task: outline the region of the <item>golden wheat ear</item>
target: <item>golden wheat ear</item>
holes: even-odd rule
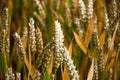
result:
[[[63,61],[63,55],[62,51],[64,46],[64,38],[63,33],[61,27],[61,25],[57,19],[55,22],[55,31],[54,44],[55,42],[54,49],[55,47],[54,57],[53,70],[52,75],[56,75],[55,74],[60,65]]]
[[[83,0],[78,0],[78,7],[79,13],[79,17],[81,20],[86,18],[87,17],[86,12],[86,7]]]
[[[34,27],[35,22],[33,18],[30,18],[29,21],[28,25],[29,23],[29,27],[28,30],[29,28],[28,33],[29,41],[28,39],[30,49],[30,53],[33,54],[35,54],[36,50],[36,46],[35,35],[35,25]]]
[[[26,53],[23,46],[20,36],[16,33],[15,32],[13,36],[15,40],[15,43],[19,51],[18,53],[22,61],[26,56]]]
[[[80,78],[77,70],[76,69],[74,63],[73,65],[73,60],[70,58],[68,50],[65,48],[64,47],[63,60],[66,66],[67,71],[68,69],[68,73],[69,75],[71,80],[80,80]]]

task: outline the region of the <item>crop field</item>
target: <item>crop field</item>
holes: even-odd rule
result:
[[[0,80],[120,80],[120,0],[0,0]]]

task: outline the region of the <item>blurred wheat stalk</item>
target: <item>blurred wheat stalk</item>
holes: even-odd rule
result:
[[[120,78],[120,20],[120,0],[109,0],[111,1],[105,0],[27,0],[0,0],[0,80],[119,80]]]

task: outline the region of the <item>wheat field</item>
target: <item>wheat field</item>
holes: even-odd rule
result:
[[[0,0],[0,80],[120,80],[120,0]]]

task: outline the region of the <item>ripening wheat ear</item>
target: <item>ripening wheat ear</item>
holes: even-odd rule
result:
[[[30,18],[28,25],[29,23],[29,32],[28,30],[29,36],[28,34],[29,38],[29,44],[30,50],[32,54],[35,54],[36,48],[35,33],[35,28],[34,23],[35,23],[33,18]]]
[[[62,54],[64,47],[64,38],[63,34],[60,23],[59,23],[57,19],[55,22],[55,35],[54,39],[55,47],[54,59],[53,68],[53,73],[52,71],[53,75],[51,76],[55,76],[55,73],[57,69],[58,69],[60,65],[63,61],[63,52]]]
[[[9,52],[10,48],[9,50],[10,47],[9,34],[8,21],[8,8],[5,7],[3,10],[2,24],[2,26],[1,26],[4,32],[4,37],[5,41],[4,39],[5,45],[4,43],[5,47],[5,51],[7,54],[8,56]]]
[[[70,58],[68,50],[65,48],[64,47],[63,60],[66,66],[67,71],[68,69],[68,73],[69,75],[71,80],[79,80],[79,76],[77,70],[75,69],[75,65],[73,63],[72,59]]]
[[[85,19],[86,17],[86,7],[83,0],[78,0],[78,4],[79,8],[78,6],[79,10],[79,14],[80,14],[79,18],[81,19]]]
[[[44,75],[46,72],[46,70],[47,72],[51,61],[51,58],[52,54],[49,48],[44,51],[43,52],[42,61],[41,65],[42,69],[42,74],[41,72],[42,77],[40,78],[44,79],[45,75]]]
[[[6,37],[5,33],[6,33],[4,28],[1,32],[0,37],[0,47],[2,55],[4,52],[5,54],[5,45],[6,47],[5,42]]]
[[[105,7],[104,10],[104,29],[107,29],[109,25],[109,21],[107,11]]]
[[[93,10],[94,12],[93,7],[93,2],[94,4],[93,0],[88,0],[87,11],[87,13],[88,23],[93,16]]]
[[[37,5],[39,10],[40,15],[44,20],[46,16],[45,13],[45,12],[41,3],[39,0],[34,0],[36,5]]]
[[[17,45],[19,52],[20,50],[19,54],[21,58],[22,61],[26,55],[26,53],[23,47],[23,45],[19,35],[16,33],[15,32],[13,36],[15,40],[15,44]]]
[[[43,42],[41,30],[37,27],[35,31],[35,35],[36,39],[35,37],[36,41],[36,50],[37,48],[36,52],[38,56],[37,55],[36,63],[38,64],[38,68],[40,64],[42,60],[42,54],[43,46]],[[40,63],[38,63],[39,61]]]
[[[75,71],[75,67],[71,58],[70,58],[68,50],[64,47],[64,42],[63,44],[64,40],[63,32],[62,32],[60,23],[57,21],[59,20],[55,21],[55,48],[54,59],[52,77],[54,80],[55,75],[54,75],[56,71],[60,65],[62,62],[63,64],[63,59],[64,61],[64,62],[66,65],[68,72],[70,76],[71,80],[79,80],[79,76],[76,70]]]
[[[98,80],[98,67],[97,60],[98,59],[94,58],[92,60],[94,64],[94,69],[93,76],[92,80]]]
[[[43,49],[43,43],[42,34],[41,30],[37,27],[35,31],[36,41],[36,46],[38,55],[39,54],[41,54],[41,50]]]
[[[116,0],[112,0],[112,4],[113,12],[114,17],[117,17],[117,5]]]
[[[104,60],[104,55],[102,45],[101,47],[100,43],[97,30],[95,26],[93,37],[94,43],[96,47],[96,52],[98,56],[98,69],[100,74],[104,71],[105,67]],[[99,77],[100,77],[100,76],[99,75]]]
[[[109,26],[106,32],[106,34],[105,41],[106,39],[105,45],[108,50],[110,47],[112,37],[116,28],[117,24],[119,24],[119,19],[117,18],[116,17],[110,26]],[[118,26],[117,31],[119,28]]]
[[[6,30],[8,33],[8,8],[4,8],[3,11],[2,24],[2,28]]]
[[[67,3],[65,3],[65,11],[66,21],[69,27],[71,27],[72,22],[72,18],[70,9]]]
[[[8,57],[9,53],[9,43],[8,39],[9,41],[8,32],[8,17],[7,10],[9,9],[5,8],[4,7],[3,13],[2,20],[1,18],[2,22],[0,28],[0,55],[1,63],[0,61],[1,67],[0,65],[1,70],[0,73],[4,73],[1,75],[5,76],[5,73],[6,75],[8,64],[7,66],[8,61],[6,61],[10,58]],[[6,13],[5,14],[5,12],[6,12]],[[0,20],[0,22],[1,22],[1,21]],[[3,68],[2,69],[2,67],[3,67]]]
[[[74,22],[76,25],[79,35],[83,38],[84,29],[83,31],[82,26],[82,24],[81,26],[80,19],[78,18],[74,18]]]

